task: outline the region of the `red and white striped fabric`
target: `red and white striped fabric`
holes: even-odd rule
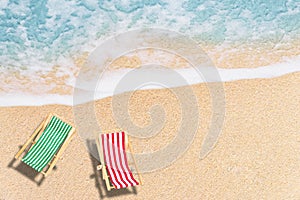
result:
[[[116,189],[125,188],[130,186],[134,186],[139,184],[134,178],[132,173],[129,168],[125,149],[125,132],[119,132],[115,133],[103,134],[101,136],[104,157],[108,174],[112,183]]]

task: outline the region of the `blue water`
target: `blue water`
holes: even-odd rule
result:
[[[85,51],[91,51],[95,41],[104,39],[112,34],[143,27],[160,27],[182,32],[192,37],[201,43],[217,45],[224,43],[239,43],[267,42],[276,44],[298,38],[300,33],[300,0],[214,0],[210,1],[198,0],[187,0],[180,2],[164,0],[100,0],[96,1],[88,0],[2,0],[0,4],[0,68],[22,67],[26,69],[37,65],[44,66],[56,64],[57,60],[62,57],[70,57],[81,54]]]

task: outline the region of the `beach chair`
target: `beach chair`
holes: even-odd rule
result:
[[[126,188],[131,186],[142,185],[141,176],[137,168],[136,162],[133,156],[128,134],[123,131],[117,132],[97,135],[96,142],[101,164],[97,166],[97,170],[102,170],[102,177],[106,184],[107,190],[115,189]],[[128,148],[132,157],[133,162],[138,175],[139,182],[135,179],[129,167],[126,154],[126,149]]]
[[[15,156],[15,158],[20,160],[37,171],[41,173],[46,177],[52,170],[56,163],[71,140],[75,132],[75,128],[65,122],[59,117],[53,114],[49,114],[47,118],[41,123]],[[20,157],[25,150],[27,151],[22,160]]]

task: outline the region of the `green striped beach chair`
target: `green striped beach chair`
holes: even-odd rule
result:
[[[75,132],[75,128],[65,122],[59,117],[53,114],[49,114],[47,118],[41,123],[31,136],[22,147],[19,152],[15,155],[15,159],[20,159],[26,164],[42,174],[46,177],[50,173],[63,152],[64,151],[74,135]],[[27,152],[22,159],[20,157],[27,148]]]

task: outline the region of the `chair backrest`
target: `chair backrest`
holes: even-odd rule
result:
[[[107,170],[110,178],[111,182],[116,189],[125,188],[130,186],[134,186],[139,184],[133,176],[133,175],[129,168],[126,153],[126,136],[125,132],[115,132],[117,133],[102,134],[100,135],[102,143],[103,153]]]
[[[40,136],[35,144],[34,144],[23,158],[22,161],[36,170],[36,171],[41,172],[53,158],[56,153],[64,142],[70,132],[72,128],[72,126],[64,122],[56,116],[52,116],[51,120],[50,121],[47,125],[41,136]]]

